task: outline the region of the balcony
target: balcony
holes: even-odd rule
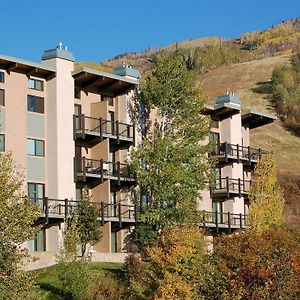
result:
[[[127,164],[118,162],[109,162],[102,160],[87,159],[89,158],[81,157],[83,158],[74,158],[75,174],[75,180],[78,184],[87,185],[90,187],[92,187],[104,182],[106,180],[110,180],[112,185],[122,186],[125,185],[131,185],[135,184],[136,180],[134,173],[132,172]]]
[[[219,165],[227,164],[232,162],[243,163],[247,168],[247,166],[253,168],[257,161],[261,156],[263,154],[267,153],[266,151],[259,149],[254,149],[256,148],[242,146],[238,144],[232,144],[225,142],[226,143],[221,143],[215,146],[213,150],[210,154],[219,158]]]
[[[247,228],[246,227],[246,215],[242,214],[237,214],[228,212],[224,213],[216,212],[202,211],[201,214],[201,220],[200,227],[202,227],[218,233],[222,231],[227,231],[230,233],[235,230],[241,229],[240,230]]]
[[[106,120],[102,118],[87,117],[83,114],[79,116],[74,115],[73,118],[74,140],[78,143],[86,146],[91,147],[104,140],[105,139],[109,139],[111,149],[125,149],[132,145],[134,145],[135,141],[135,126],[130,124],[122,123],[124,122]]]
[[[127,205],[119,203],[115,204],[111,204],[103,202],[98,203],[94,202],[91,202],[91,205],[97,209],[98,215],[98,219],[103,226],[107,222],[112,222],[114,226],[122,228],[122,227],[136,224],[138,220],[138,205]],[[54,223],[58,221],[62,222],[66,219],[72,216],[74,212],[76,215],[76,208],[79,202],[80,201],[73,200],[63,199],[65,200],[51,199],[46,197],[41,199],[35,199],[35,202],[39,203],[41,210],[41,214],[40,218],[42,223]]]
[[[225,178],[221,178],[217,179],[211,188],[211,193],[213,197],[214,198],[218,199],[236,197],[241,197],[248,198],[250,192],[251,180],[234,179],[232,178],[227,177]]]

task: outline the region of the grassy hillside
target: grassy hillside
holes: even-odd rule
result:
[[[227,66],[223,66],[209,72],[198,78],[201,80],[203,89],[209,103],[213,103],[218,95],[225,94],[226,91],[233,91],[240,97],[244,111],[250,108],[262,111],[270,112],[276,114],[269,99],[269,95],[255,92],[263,83],[270,81],[272,71],[275,66],[289,63],[290,56],[276,56],[239,64],[234,64]],[[300,160],[300,138],[295,136],[284,128],[281,121],[278,120],[272,124],[252,130],[251,135],[251,142],[254,147],[260,147],[264,149],[274,151],[278,166],[278,174],[281,179],[293,179],[300,183],[300,168],[298,164]]]

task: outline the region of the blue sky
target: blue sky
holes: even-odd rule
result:
[[[226,38],[237,37],[244,32],[266,29],[288,18],[300,17],[300,0],[194,0],[102,0],[54,0],[50,1],[38,0],[2,0],[0,4],[1,16],[1,35],[0,53],[35,61],[39,61],[43,50],[54,48],[60,40],[74,53],[77,60],[84,61],[100,61],[125,52],[139,52],[149,47],[161,47],[175,42],[199,37],[212,36],[217,36]]]

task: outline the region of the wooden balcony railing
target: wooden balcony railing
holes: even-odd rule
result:
[[[225,142],[226,143],[221,143],[214,146],[213,149],[210,154],[213,156],[217,156],[222,159],[223,159],[223,161],[227,162],[231,159],[235,159],[238,163],[241,162],[246,163],[251,166],[251,163],[256,162],[261,156],[263,154],[268,153],[265,150],[242,146],[238,144],[232,144]]]
[[[74,160],[75,168],[78,178],[78,174],[85,182],[87,178],[99,178],[102,182],[107,179],[116,180],[120,184],[121,181],[135,181],[135,175],[130,169],[129,165],[124,163],[116,162],[108,162],[103,160],[99,160],[89,159],[85,157],[80,158],[75,158]]]
[[[91,135],[97,137],[101,140],[105,138],[111,138],[116,139],[118,145],[122,140],[123,140],[135,143],[135,127],[133,124],[129,124],[117,121],[113,121],[102,118],[88,117],[83,114],[78,116],[76,115],[73,116],[74,130],[75,139],[79,137],[85,139],[86,135]]]
[[[211,189],[213,195],[224,195],[228,197],[231,195],[238,195],[239,197],[247,195],[250,193],[251,181],[252,180],[244,180],[239,178],[237,179],[226,177],[224,178],[219,178],[212,184]]]

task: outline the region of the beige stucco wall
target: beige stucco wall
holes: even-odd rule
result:
[[[75,185],[73,177],[73,158],[75,155],[75,150],[73,138],[73,124],[74,102],[74,80],[71,74],[73,70],[73,62],[59,58],[56,58],[43,61],[44,64],[56,68],[57,72],[56,77],[52,79],[48,82],[48,100],[47,105],[48,111],[47,126],[49,129],[47,132],[47,150],[49,154],[48,161],[48,195],[50,198],[65,199],[63,198],[75,199]]]

